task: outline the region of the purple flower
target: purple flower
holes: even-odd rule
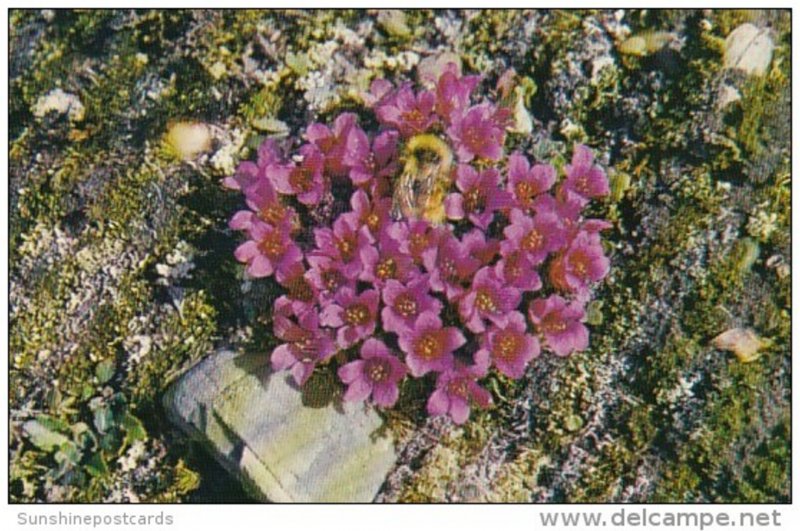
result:
[[[517,379],[522,377],[529,362],[540,354],[540,347],[538,339],[527,333],[527,326],[524,314],[514,311],[509,314],[506,324],[502,326],[492,325],[483,337],[482,347],[475,355],[476,363],[489,365],[490,360],[501,373],[511,378]]]
[[[375,178],[392,174],[396,168],[396,164],[394,160],[399,136],[397,132],[392,130],[383,132],[376,137],[371,145],[365,132],[357,126],[353,126],[347,137],[343,161],[349,169],[349,176],[354,185],[358,186],[367,184]]]
[[[284,275],[292,263],[302,260],[302,252],[299,248],[291,239],[286,229],[269,225],[260,221],[255,220],[248,229],[248,234],[251,239],[242,244],[235,250],[234,254],[237,260],[247,264],[246,272],[254,278],[269,277],[277,271]]]
[[[546,164],[536,164],[532,168],[525,156],[518,152],[509,156],[508,163],[508,187],[514,197],[517,207],[525,211],[532,208],[534,198],[550,189],[556,180],[556,172],[552,165]]]
[[[429,275],[420,275],[406,284],[393,280],[388,280],[382,291],[384,306],[381,313],[383,329],[400,335],[409,331],[413,328],[417,318],[421,313],[429,311],[436,315],[440,314],[443,306],[441,302],[429,294]]]
[[[246,230],[251,227],[256,217],[274,227],[284,227],[293,232],[299,225],[299,219],[295,210],[283,203],[271,182],[265,178],[252,183],[246,188],[245,195],[246,202],[251,211],[240,211],[235,214],[230,221],[229,226],[236,230]]]
[[[420,219],[391,223],[386,230],[390,236],[399,242],[401,251],[410,255],[416,265],[421,265],[427,263],[433,264],[435,262],[439,243],[443,233],[441,229],[430,224],[427,220]]]
[[[413,376],[419,377],[431,371],[441,372],[449,369],[453,366],[454,360],[453,352],[465,344],[466,340],[462,333],[455,327],[443,327],[441,319],[432,311],[421,312],[414,323],[414,327],[399,336],[398,342],[401,348],[406,355],[405,361]]]
[[[340,260],[318,253],[311,253],[306,257],[310,267],[306,274],[309,282],[317,294],[320,302],[324,304],[328,302],[339,289],[345,286],[355,290],[355,278],[349,278],[345,273],[345,267]]]
[[[505,325],[509,312],[513,311],[519,304],[521,300],[521,294],[519,290],[513,287],[503,285],[501,281],[495,276],[493,268],[489,267],[483,267],[475,274],[470,291],[459,301],[459,313],[462,320],[470,331],[477,333],[483,332],[486,328],[484,318],[498,325]]]
[[[586,317],[582,306],[576,302],[568,304],[566,300],[556,294],[545,299],[539,299],[532,301],[529,307],[529,316],[539,332],[544,336],[546,346],[558,356],[566,356],[575,351],[584,350],[588,345],[589,331],[581,322]]]
[[[223,186],[232,190],[237,190],[244,191],[264,176],[256,164],[250,161],[243,161],[238,166],[233,176],[225,177],[222,181]]]
[[[306,144],[299,149],[302,160],[299,165],[285,168],[275,174],[274,181],[275,187],[281,194],[297,196],[298,201],[308,206],[313,206],[319,203],[326,188],[326,184],[323,175],[325,160],[321,152],[313,144]]]
[[[310,309],[318,301],[318,291],[314,285],[309,282],[308,277],[308,273],[304,265],[302,259],[292,263],[282,270],[277,272],[276,279],[280,285],[284,287],[286,291],[286,295],[282,296],[287,298],[295,307],[295,313]]]
[[[471,93],[480,81],[480,76],[459,76],[457,67],[455,63],[448,63],[438,81],[436,85],[436,98],[435,109],[441,118],[449,123],[451,114],[460,113],[468,107]]]
[[[488,265],[494,260],[498,253],[500,248],[500,244],[496,239],[490,238],[486,238],[484,232],[476,228],[466,233],[462,238],[462,243],[470,256],[478,260],[481,265]]]
[[[357,119],[356,115],[352,113],[341,113],[334,121],[332,129],[322,124],[316,123],[309,125],[306,131],[306,136],[311,143],[316,146],[324,156],[325,168],[330,175],[338,177],[346,175],[348,171],[345,155],[347,148],[347,143],[351,130],[355,128]]]
[[[371,84],[369,92],[365,93],[362,93],[363,100],[367,106],[373,108],[385,101],[386,98],[391,95],[394,87],[388,80],[382,79],[375,79]]]
[[[367,290],[357,296],[350,287],[342,287],[334,296],[333,300],[328,303],[322,310],[320,314],[320,321],[323,326],[337,328],[337,343],[342,348],[347,348],[359,341],[372,335],[375,330],[379,300],[379,293],[375,290]]]
[[[559,190],[559,195],[565,198],[575,197],[584,206],[592,198],[607,196],[610,192],[608,180],[603,170],[598,166],[594,164],[594,156],[591,150],[584,145],[578,144],[574,149],[572,163],[565,166],[566,179],[562,184]]]
[[[438,250],[435,255],[428,255],[425,261],[425,268],[431,275],[430,280],[431,288],[437,292],[444,292],[448,300],[452,301],[464,293],[464,285],[481,265],[481,261],[470,254],[470,250],[451,234],[445,234],[440,240]]]
[[[386,408],[393,406],[399,397],[398,383],[406,376],[407,370],[403,363],[390,351],[382,341],[371,338],[365,341],[360,350],[361,359],[350,362],[339,368],[338,375],[348,387],[343,397],[344,401],[364,401],[371,393],[373,401],[379,406]]]
[[[589,285],[600,280],[606,276],[610,267],[610,261],[604,254],[598,234],[581,231],[574,237],[565,251],[557,255],[550,267],[549,278],[556,288],[562,291],[575,293],[583,297],[587,294]]]
[[[459,164],[456,171],[456,185],[461,193],[453,193],[448,195],[445,200],[445,208],[448,219],[462,220],[465,216],[477,227],[486,230],[492,221],[496,210],[509,207],[511,203],[511,197],[507,192],[499,188],[500,173],[496,170],[489,168],[479,173],[471,166],[466,164]]]
[[[385,97],[381,102],[377,104],[375,112],[378,119],[382,124],[396,128],[402,136],[407,138],[426,131],[436,122],[437,118],[433,111],[435,96],[431,91],[423,91],[415,95],[409,83],[401,87],[395,92]]]
[[[272,181],[274,177],[274,173],[279,172],[286,167],[280,150],[275,139],[266,139],[258,149],[258,154],[257,165],[249,161],[244,161],[238,166],[234,176],[224,178],[222,184],[228,188],[245,192],[254,183],[260,180],[265,179]]]
[[[581,214],[583,207],[576,194],[570,194],[565,198],[559,197],[558,199],[549,194],[543,194],[534,199],[533,209],[538,214],[554,215],[559,221],[567,236],[567,241],[573,239],[579,232],[584,231],[590,233],[596,233],[614,226],[605,220],[595,219],[582,219]]]
[[[399,242],[395,241],[385,230],[378,237],[378,248],[368,245],[361,248],[361,259],[363,266],[359,279],[370,283],[381,288],[388,279],[398,280],[402,282],[406,281],[419,270],[414,266],[411,256],[401,251]]]
[[[569,229],[577,223],[580,217],[583,204],[579,202],[574,194],[569,198],[555,197],[547,192],[536,197],[533,202],[533,209],[536,214],[545,214],[555,216],[562,224],[565,228]]]
[[[441,415],[448,414],[456,424],[462,424],[469,418],[471,405],[476,405],[484,409],[492,403],[491,396],[488,392],[477,384],[476,380],[486,374],[486,368],[478,365],[462,367],[444,372],[438,376],[435,390],[430,397],[427,404],[427,412],[432,415]]]
[[[556,251],[565,245],[566,235],[557,218],[551,214],[537,214],[532,218],[517,209],[512,209],[510,216],[511,224],[506,227],[503,232],[511,246],[515,247],[526,253],[531,264],[537,265],[544,261],[548,254]]]
[[[308,311],[300,315],[297,323],[276,311],[274,319],[274,332],[277,338],[285,342],[273,350],[271,357],[272,366],[275,371],[290,369],[296,383],[302,386],[314,370],[316,364],[329,358],[335,353],[335,347],[330,334],[319,328],[318,314],[314,311]]]
[[[541,288],[542,284],[541,279],[535,267],[528,258],[528,254],[517,247],[515,243],[505,239],[500,245],[502,259],[494,266],[496,276],[505,284],[523,291],[535,291]]]
[[[257,163],[260,168],[267,168],[274,166],[284,164],[284,156],[276,140],[272,138],[268,138],[262,142],[257,151]]]
[[[505,138],[505,128],[508,118],[508,111],[504,109],[499,109],[490,103],[485,103],[471,107],[462,114],[456,114],[451,117],[452,124],[447,128],[447,133],[455,145],[457,154],[461,162],[470,162],[475,156],[494,161],[500,160],[503,154],[503,146]]]
[[[359,224],[366,228],[370,243],[374,243],[390,221],[391,203],[391,198],[378,198],[370,201],[369,195],[362,190],[356,190],[351,197],[350,204],[353,211],[357,217]]]
[[[361,259],[361,249],[369,244],[369,236],[366,229],[359,227],[357,219],[353,213],[347,213],[339,216],[334,222],[332,229],[326,227],[314,229],[314,236],[318,254],[322,254],[338,260],[342,265],[342,271],[348,279],[356,279],[361,272],[363,265]]]

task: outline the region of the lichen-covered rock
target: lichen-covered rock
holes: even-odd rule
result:
[[[169,390],[164,399],[164,405],[171,417],[186,431],[212,447],[213,454],[225,467],[241,477],[257,498],[275,502],[369,502],[373,500],[395,460],[393,441],[387,431],[380,436],[381,420],[375,412],[360,406],[327,404],[323,407],[308,407],[301,393],[281,374],[273,374],[265,357],[237,354],[231,351],[222,351],[214,354],[196,366]]]

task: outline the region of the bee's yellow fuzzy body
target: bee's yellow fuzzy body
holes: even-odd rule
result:
[[[403,171],[395,184],[392,213],[395,218],[424,219],[434,224],[441,224],[445,219],[444,201],[452,181],[452,153],[447,144],[435,135],[425,134],[412,137],[407,143]],[[419,151],[426,151],[435,155],[436,160],[428,162],[420,160]]]

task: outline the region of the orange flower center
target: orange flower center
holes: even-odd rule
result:
[[[520,339],[518,335],[509,331],[505,331],[498,334],[495,344],[494,356],[502,360],[511,361],[516,357],[520,344]]]
[[[413,110],[403,113],[403,117],[404,121],[409,122],[415,125],[419,124],[423,120],[423,116],[421,112],[417,109],[413,109]]]
[[[344,313],[344,318],[345,322],[351,325],[362,325],[367,323],[370,317],[369,310],[365,305],[358,303],[347,308]]]
[[[312,170],[309,168],[301,166],[292,170],[290,174],[289,180],[292,187],[302,193],[310,191],[312,187]]]
[[[396,299],[394,307],[398,314],[406,318],[413,316],[417,314],[417,302],[411,294],[407,293],[403,293]]]
[[[289,297],[295,300],[307,302],[311,302],[313,298],[313,292],[311,286],[303,275],[297,275],[288,282],[287,290]]]
[[[492,295],[488,290],[484,289],[479,289],[476,296],[475,303],[478,309],[484,312],[493,312],[497,311],[497,306]]]
[[[468,398],[468,389],[467,382],[463,379],[456,380],[449,382],[447,386],[447,390],[448,394],[452,395],[457,396],[465,400],[469,399]]]
[[[453,280],[457,279],[457,270],[455,262],[449,258],[444,258],[440,265],[440,269],[443,277],[452,281]]]
[[[392,278],[396,275],[397,265],[394,259],[389,257],[379,262],[376,267],[376,275],[379,279],[384,280]]]
[[[464,209],[468,212],[482,212],[485,206],[485,197],[481,190],[477,187],[474,187],[465,193],[464,194]]]
[[[521,181],[516,184],[516,194],[518,199],[524,203],[529,203],[530,199],[533,194],[533,186],[529,182],[525,181]]]
[[[343,282],[343,276],[340,271],[332,269],[324,271],[321,275],[322,280],[326,288],[331,292],[336,290]]]
[[[264,206],[259,212],[261,219],[273,225],[279,225],[286,217],[286,209],[279,201],[274,201]]]
[[[480,129],[475,127],[469,127],[465,133],[464,137],[465,143],[471,146],[478,146],[483,144],[483,140]]]
[[[548,316],[543,320],[542,325],[543,330],[547,332],[554,333],[560,333],[565,331],[567,327],[566,323],[562,320],[555,316]]]
[[[347,262],[352,259],[352,255],[355,249],[355,245],[354,238],[345,236],[345,237],[337,240],[336,243],[337,248],[339,251],[343,261]]]
[[[380,217],[376,213],[372,212],[366,216],[365,223],[373,233],[378,230],[380,223]]]
[[[580,193],[584,195],[588,195],[589,191],[588,175],[582,175],[577,178],[575,183],[575,187]]]
[[[415,233],[410,236],[409,243],[411,253],[415,258],[416,262],[424,250],[428,247],[429,243],[429,237],[427,234],[419,233]]]
[[[538,250],[542,246],[544,239],[541,233],[537,229],[533,229],[526,234],[522,241],[522,246],[525,250],[532,251]]]
[[[579,252],[574,254],[570,263],[574,271],[578,276],[583,277],[587,276],[588,268],[589,257],[587,257],[585,253]]]
[[[386,362],[382,360],[373,360],[375,359],[367,361],[364,372],[368,379],[375,383],[379,383],[386,380],[390,374],[390,368]]]
[[[264,254],[272,259],[276,259],[283,255],[285,248],[283,236],[277,231],[272,231],[266,235],[264,239],[259,243],[259,247]]]
[[[424,360],[431,361],[441,357],[443,353],[443,347],[442,340],[436,331],[429,331],[418,340],[415,351],[418,356]]]

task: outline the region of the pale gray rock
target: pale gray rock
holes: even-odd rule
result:
[[[749,74],[764,75],[771,61],[774,48],[774,44],[767,29],[759,28],[752,24],[746,23],[739,26],[730,33],[725,42],[724,67],[730,69],[741,69]]]
[[[369,502],[373,500],[396,459],[393,441],[381,428],[382,421],[375,411],[361,405],[332,403],[322,407],[304,406],[302,395],[286,373],[271,373],[268,356],[240,354],[230,351],[219,351],[195,366],[165,394],[164,404],[170,418],[189,434],[205,442],[223,466],[240,478],[248,490],[259,500],[277,502]]]

